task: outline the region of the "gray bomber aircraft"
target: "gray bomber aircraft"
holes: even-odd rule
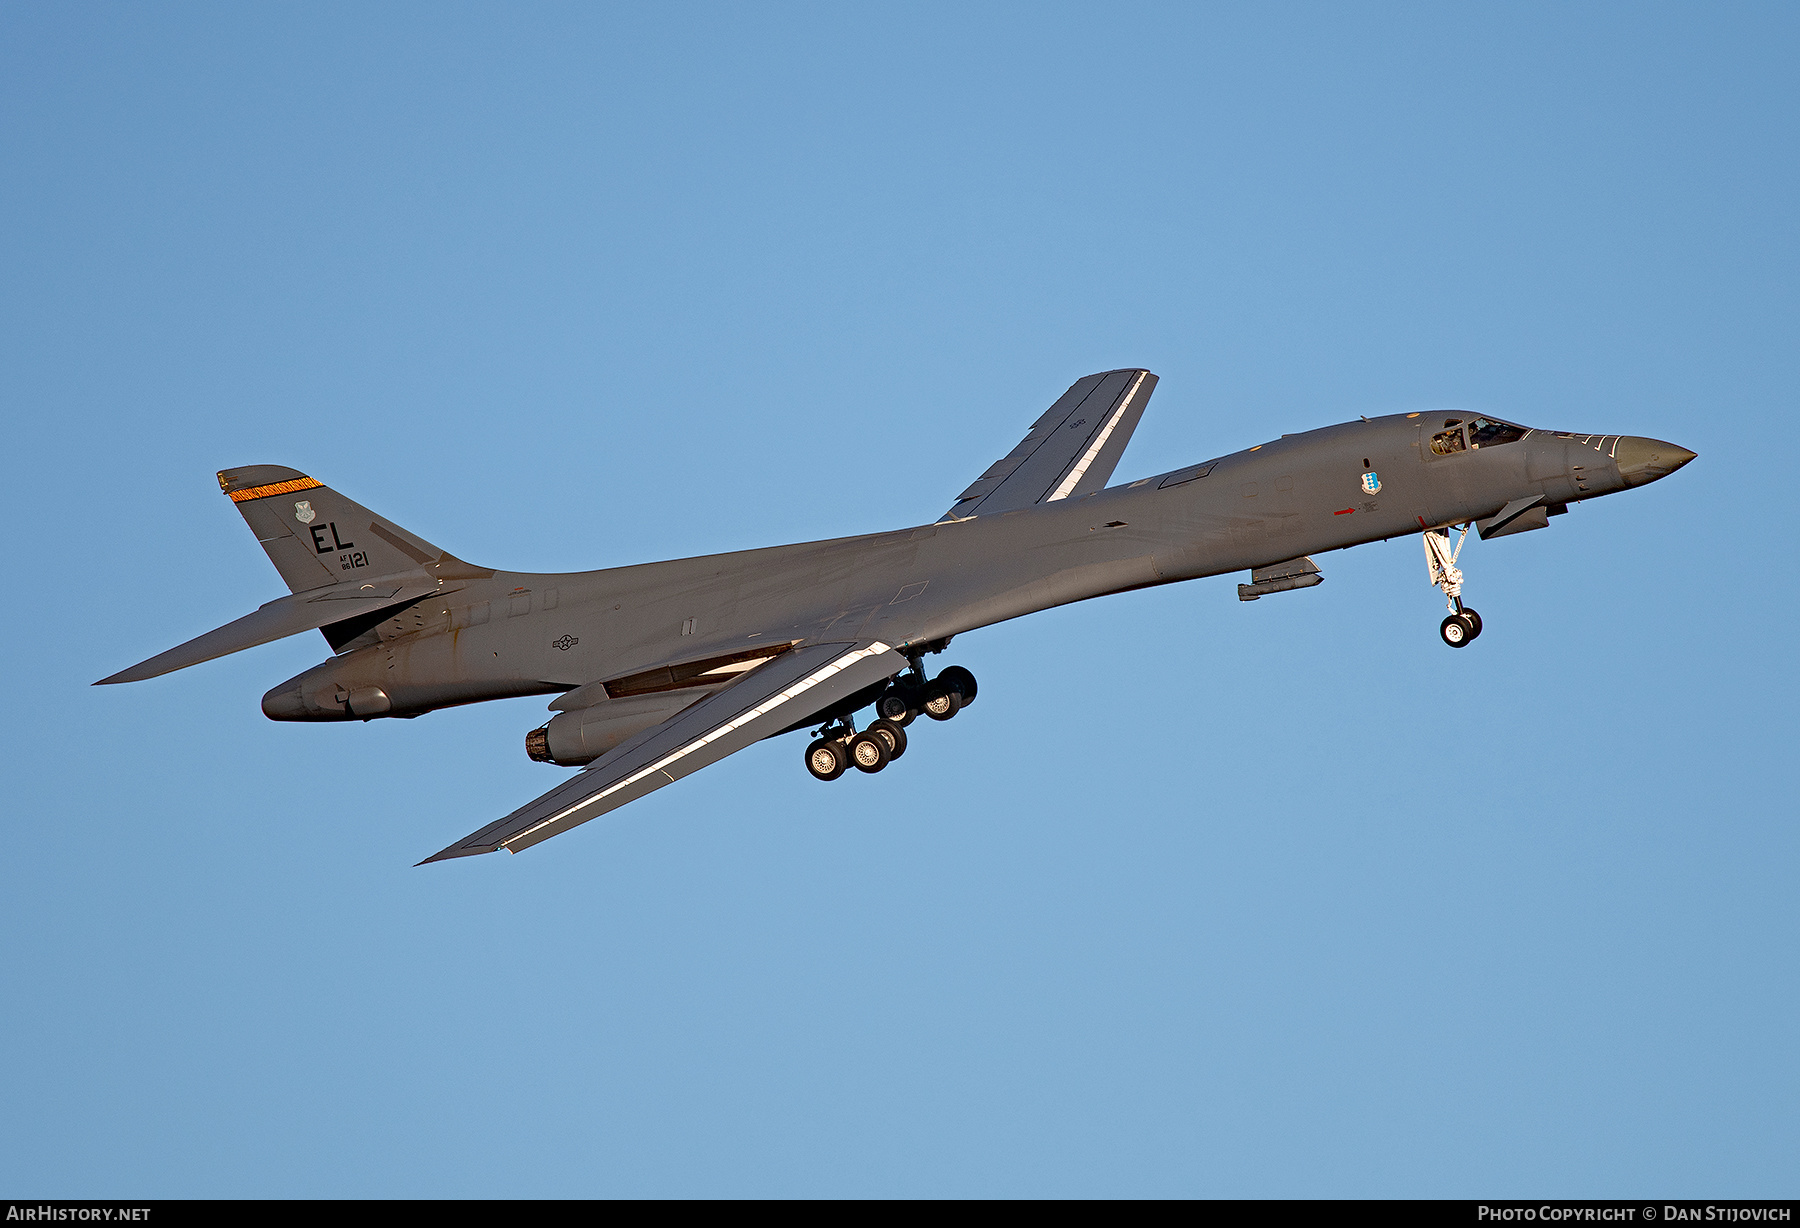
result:
[[[632,801],[768,736],[815,728],[804,762],[815,777],[832,781],[851,767],[876,773],[907,750],[907,728],[918,714],[946,721],[977,697],[974,676],[956,665],[930,675],[925,662],[962,633],[1077,600],[1248,569],[1242,601],[1321,583],[1311,554],[1419,533],[1431,582],[1445,593],[1444,643],[1464,648],[1482,633],[1481,617],[1462,602],[1458,557],[1471,526],[1485,539],[1545,528],[1572,503],[1651,483],[1688,463],[1695,453],[1651,438],[1550,432],[1459,411],[1389,415],[1300,433],[1157,476],[1106,486],[1158,380],[1150,371],[1129,368],[1081,378],[935,522],[877,534],[578,573],[523,574],[470,565],[298,471],[268,464],[222,471],[217,477],[292,592],[253,613],[102,681],[142,680],[304,631],[320,629],[336,655],[266,693],[262,711],[277,721],[339,721],[418,716],[441,707],[549,693],[554,717],[524,738],[532,759],[584,770],[426,860],[526,848]]]

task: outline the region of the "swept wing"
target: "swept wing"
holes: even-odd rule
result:
[[[1025,439],[966,489],[939,522],[992,514],[1088,493],[1103,488],[1115,468],[1157,383],[1157,376],[1144,369],[1123,369],[1089,375],[1076,382],[1034,425]]]
[[[890,646],[877,640],[804,645],[778,656],[730,685],[620,745],[590,767],[534,801],[430,857],[426,862],[498,851],[516,852],[624,805],[751,744],[800,723],[831,704],[900,671],[907,661]]]

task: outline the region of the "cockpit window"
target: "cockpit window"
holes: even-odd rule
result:
[[[1433,436],[1431,442],[1431,450],[1438,455],[1447,455],[1465,450],[1465,444],[1463,432],[1460,426]]]
[[[1513,442],[1523,438],[1528,429],[1492,419],[1476,418],[1469,425],[1470,444],[1476,448]]]

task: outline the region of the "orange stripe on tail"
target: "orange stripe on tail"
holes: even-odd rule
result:
[[[235,504],[265,497],[292,493],[321,487],[323,484],[309,477],[302,478],[228,492],[229,497]]]

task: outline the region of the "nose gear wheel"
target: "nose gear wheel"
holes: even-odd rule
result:
[[[1464,575],[1456,564],[1471,527],[1466,523],[1461,529],[1455,548],[1451,549],[1448,528],[1424,532],[1423,539],[1430,583],[1444,591],[1450,613],[1440,625],[1440,636],[1447,645],[1458,648],[1464,647],[1478,637],[1482,629],[1481,616],[1472,609],[1465,607],[1460,598]]]

